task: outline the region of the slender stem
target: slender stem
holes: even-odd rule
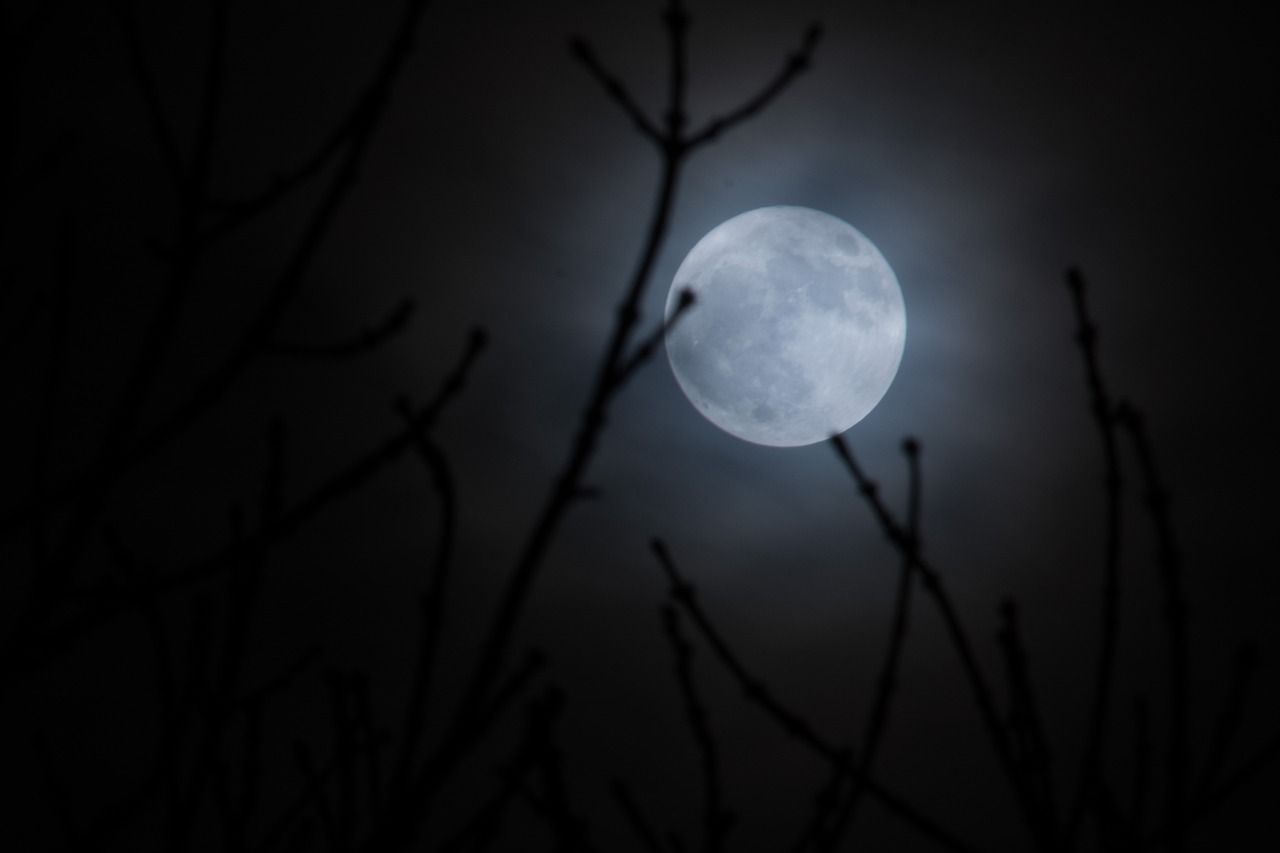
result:
[[[1085,294],[1085,282],[1079,271],[1071,268],[1068,272],[1068,281],[1077,323],[1076,340],[1083,361],[1091,408],[1103,454],[1104,534],[1102,608],[1099,642],[1087,729],[1076,786],[1066,818],[1065,833],[1067,848],[1073,845],[1099,771],[1100,758],[1104,748],[1109,714],[1117,648],[1120,591],[1119,576],[1122,525],[1121,508],[1122,479],[1120,469],[1114,407],[1102,376],[1097,350],[1097,331],[1089,315]]]
[[[1186,849],[1187,804],[1190,769],[1190,662],[1188,630],[1188,608],[1182,582],[1181,561],[1175,544],[1170,516],[1168,491],[1161,480],[1141,413],[1130,406],[1122,405],[1118,411],[1118,421],[1128,434],[1134,446],[1144,487],[1144,499],[1156,532],[1159,575],[1164,595],[1164,611],[1168,634],[1170,662],[1170,706],[1172,718],[1168,734],[1168,783],[1166,789],[1167,844],[1173,853],[1180,853]]]
[[[493,682],[499,674],[531,588],[537,577],[545,556],[569,508],[576,498],[580,484],[598,443],[610,402],[613,378],[638,317],[638,306],[665,235],[675,197],[680,167],[677,157],[667,156],[664,161],[658,196],[641,257],[620,309],[593,388],[567,459],[522,550],[518,563],[506,584],[459,713],[469,718],[482,703]]]
[[[970,683],[989,736],[1001,765],[1017,789],[1013,759],[1002,723],[994,702],[993,693],[979,664],[970,640],[957,611],[938,574],[920,554],[917,545],[893,517],[878,495],[878,487],[865,473],[842,438],[838,435],[832,437],[831,442],[837,454],[850,472],[888,538],[911,563],[942,616]]]
[[[770,692],[763,682],[750,672],[720,633],[702,607],[691,584],[680,574],[670,553],[662,541],[654,538],[651,548],[671,584],[671,596],[689,615],[716,655],[737,681],[749,701],[757,705],[777,723],[786,734],[825,760],[834,771],[851,780],[863,777],[866,790],[877,802],[914,829],[944,848],[958,853],[976,849],[863,772],[850,750],[834,746],[826,739],[803,717],[788,708]]]
[[[725,809],[720,770],[719,752],[704,703],[699,695],[693,672],[693,646],[684,635],[680,625],[679,611],[671,604],[663,608],[664,627],[675,657],[675,666],[688,720],[701,758],[703,782],[703,802],[704,850],[708,853],[715,853],[724,849],[728,831],[731,826],[732,814]]]
[[[440,506],[436,549],[427,589],[421,598],[420,609],[419,642],[413,680],[402,726],[403,738],[399,751],[394,777],[394,787],[399,792],[407,785],[420,748],[428,698],[430,694],[444,619],[444,606],[452,562],[457,514],[456,491],[452,474],[443,454],[425,435],[418,435],[416,443],[418,453],[427,469]],[[412,413],[406,401],[400,410],[406,421],[411,420]]]
[[[839,844],[865,794],[867,779],[871,772],[887,727],[888,713],[897,682],[897,675],[905,642],[915,577],[914,567],[909,557],[903,556],[901,564],[888,645],[877,684],[877,688],[864,732],[860,750],[862,757],[861,772],[855,780],[830,832],[819,840],[819,850],[831,850]],[[907,535],[918,547],[920,532],[921,476],[918,441],[909,438],[903,442],[903,452],[908,464]]]

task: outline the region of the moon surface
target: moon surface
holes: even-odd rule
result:
[[[778,447],[808,445],[841,433],[864,418],[882,399],[897,372],[905,342],[906,317],[901,291],[893,270],[871,241],[851,225],[826,213],[799,206],[769,206],[742,213],[714,228],[693,247],[675,274],[665,309],[670,319],[686,287],[697,299],[665,338],[669,361],[681,388],[697,410],[718,427],[745,441]]]

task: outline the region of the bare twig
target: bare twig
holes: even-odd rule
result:
[[[991,743],[1002,768],[1023,807],[1030,826],[1034,829],[1033,812],[1029,807],[1025,789],[1021,786],[1004,728],[996,708],[992,692],[975,654],[967,633],[938,573],[921,556],[916,543],[896,520],[880,498],[877,484],[866,475],[841,436],[835,435],[830,439],[834,449],[850,473],[889,541],[911,562],[942,616],[970,684]]]
[[[620,79],[603,67],[590,44],[582,37],[573,37],[570,41],[571,53],[601,85],[609,96],[626,114],[640,134],[658,146],[663,145],[663,136],[644,113]]]
[[[749,700],[763,708],[790,735],[833,763],[843,765],[849,762],[847,750],[835,746],[822,737],[806,720],[788,709],[775,698],[764,682],[754,677],[739,660],[705,613],[697,599],[693,587],[679,575],[669,551],[661,540],[653,539],[650,547],[671,583],[671,596],[690,616],[721,661],[737,680]]]
[[[189,567],[148,581],[147,586],[151,593],[168,593],[216,578],[257,552],[275,545],[297,532],[327,507],[354,492],[413,447],[417,435],[432,429],[445,408],[463,389],[470,369],[485,346],[485,335],[480,329],[472,333],[461,359],[432,400],[414,415],[409,424],[322,482],[317,488],[281,512],[275,522],[261,527],[255,532]],[[129,602],[143,591],[134,586],[111,584],[75,596],[98,604],[90,611],[36,639],[17,644],[7,650],[0,671],[30,671],[66,651],[75,641],[108,623],[127,608]]]
[[[710,853],[723,850],[728,832],[732,825],[733,815],[725,806],[718,751],[705,707],[699,695],[693,672],[693,647],[680,630],[679,612],[673,605],[666,605],[663,609],[665,631],[674,654],[676,672],[684,702],[686,714],[701,758],[703,782],[703,815],[704,849]]]
[[[904,555],[900,569],[889,641],[860,750],[862,757],[861,772],[854,781],[829,833],[819,837],[819,850],[830,850],[838,845],[865,793],[865,781],[871,772],[887,726],[889,708],[896,685],[902,650],[905,644],[914,583],[914,568],[911,557]],[[901,446],[908,465],[908,488],[906,533],[913,545],[910,553],[919,551],[920,533],[921,485],[920,444],[915,438],[907,438]]]
[[[789,56],[784,65],[771,81],[756,95],[725,115],[712,120],[700,130],[693,133],[683,142],[687,148],[692,149],[714,141],[734,126],[752,117],[761,111],[800,74],[810,67],[812,58],[822,34],[822,27],[816,23],[809,26],[798,49]]]
[[[257,853],[269,853],[282,845],[292,832],[297,832],[309,807],[316,809],[323,825],[329,808],[324,798],[324,788],[336,772],[336,760],[332,758],[322,767],[316,768],[305,745],[297,744],[295,748],[295,763],[306,767],[303,772],[304,786],[291,802],[280,811],[264,833],[262,839],[255,849]]]
[[[648,853],[663,853],[663,848],[658,836],[628,787],[622,780],[615,779],[611,784],[610,789],[613,799],[617,802],[636,838]]]
[[[483,713],[486,726],[500,718],[509,708],[523,696],[534,682],[535,677],[543,671],[547,663],[547,656],[542,650],[534,648],[527,651],[523,660],[496,689],[493,700]]]
[[[1000,607],[1002,624],[998,634],[998,640],[1005,660],[1010,693],[1009,727],[1014,739],[1014,754],[1030,804],[1034,809],[1042,844],[1057,833],[1057,820],[1052,771],[1052,760],[1030,674],[1014,601],[1008,598]]]
[[[419,21],[425,9],[426,0],[405,0],[401,17],[387,50],[353,110],[353,123],[348,142],[334,175],[303,230],[283,270],[269,290],[265,304],[241,335],[235,346],[195,390],[165,421],[138,441],[122,464],[135,464],[185,432],[202,415],[220,402],[250,364],[269,347],[287,310],[302,287],[324,240],[355,185],[393,87],[412,49]]]
[[[534,803],[536,809],[542,812],[558,840],[558,849],[569,853],[593,851],[594,847],[589,841],[586,823],[576,814],[571,804],[564,772],[562,751],[556,741],[554,728],[563,707],[564,697],[558,688],[550,688],[534,705],[534,734],[538,747],[538,763],[543,789],[543,800]]]
[[[1170,706],[1171,720],[1167,750],[1169,775],[1166,790],[1167,843],[1173,853],[1185,850],[1187,809],[1190,766],[1190,674],[1187,604],[1183,588],[1180,558],[1174,541],[1167,490],[1160,478],[1142,415],[1130,405],[1121,403],[1117,411],[1117,421],[1132,441],[1144,487],[1144,500],[1156,532],[1159,575],[1164,594],[1164,608],[1169,640],[1170,668]]]
[[[675,310],[648,336],[641,341],[632,353],[618,368],[612,380],[615,391],[627,382],[636,371],[651,358],[656,350],[668,337],[686,312],[696,304],[696,296],[690,288],[681,290]]]
[[[689,150],[679,132],[685,85],[683,34],[686,23],[681,4],[672,3],[665,19],[672,46],[667,131],[658,132],[654,123],[636,118],[641,114],[620,83],[601,65],[587,44],[579,38],[571,43],[572,53],[604,84],[611,97],[635,120],[645,136],[660,139],[661,175],[647,233],[636,265],[618,309],[617,318],[598,365],[598,369],[567,456],[511,572],[482,643],[480,656],[451,727],[450,745],[434,763],[437,773],[447,773],[480,733],[474,727],[475,716],[505,665],[507,654],[531,590],[566,513],[582,494],[582,481],[599,443],[611,404],[619,386],[618,377],[640,362],[627,355],[640,314],[640,306],[665,238],[676,197],[682,167]],[[423,795],[438,782],[423,777],[420,786]],[[646,348],[642,345],[636,354],[643,360]],[[769,96],[781,90],[778,85]]]
[[[530,703],[531,707],[526,710],[525,726],[519,744],[511,757],[498,767],[499,784],[497,788],[466,823],[450,838],[441,844],[441,853],[452,853],[466,849],[474,853],[488,849],[497,838],[507,811],[517,794],[523,789],[527,776],[535,764],[540,746],[536,734],[538,724],[536,703]]]
[[[202,235],[205,241],[211,243],[230,234],[271,210],[285,200],[295,191],[308,183],[329,165],[350,139],[357,124],[356,120],[361,114],[360,103],[342,119],[316,150],[291,170],[276,175],[263,190],[247,199],[213,204],[226,212]]]
[[[691,618],[722,663],[736,679],[748,700],[758,706],[780,726],[785,733],[825,760],[833,769],[853,780],[862,773],[850,750],[836,747],[819,734],[809,722],[782,704],[757,677],[753,676],[726,642],[699,603],[692,585],[681,576],[665,544],[661,540],[653,539],[650,546],[671,584],[671,596]],[[867,793],[894,815],[920,833],[946,849],[953,851],[971,851],[975,849],[872,778],[868,773],[863,778]]]
[[[305,282],[315,258],[357,180],[394,85],[410,53],[427,0],[404,0],[403,13],[386,51],[350,114],[350,125],[342,131],[342,154],[333,176],[304,227],[282,271],[269,289],[264,305],[229,352],[202,381],[195,383],[193,393],[150,430],[132,440],[132,417],[118,416],[97,462],[48,493],[40,503],[24,505],[0,518],[0,532],[41,516],[71,499],[79,498],[92,509],[100,504],[117,479],[187,432],[205,414],[221,402],[250,365],[271,346],[285,314]],[[199,248],[205,244],[206,235],[195,230],[197,205],[186,205],[184,244],[170,285],[145,338],[134,379],[127,387],[119,408],[124,414],[136,412],[167,344],[173,335]],[[177,172],[180,185],[184,170],[179,162]]]
[[[1080,272],[1073,268],[1066,272],[1077,324],[1075,339],[1081,353],[1090,400],[1090,405],[1103,453],[1104,532],[1102,610],[1098,655],[1095,667],[1091,707],[1078,777],[1066,817],[1065,834],[1068,848],[1072,845],[1087,803],[1090,799],[1090,787],[1095,783],[1104,746],[1111,701],[1118,631],[1120,590],[1119,581],[1122,524],[1121,507],[1122,478],[1120,469],[1114,407],[1102,376],[1097,351],[1097,330],[1089,315],[1085,294],[1085,282]]]
[[[452,561],[457,515],[454,478],[443,452],[423,434],[417,434],[415,448],[428,473],[439,502],[439,522],[434,556],[427,587],[420,600],[419,639],[413,678],[402,727],[402,737],[392,784],[401,792],[409,782],[414,763],[418,759],[428,697],[430,693],[443,623],[445,599]],[[397,409],[407,423],[412,420],[412,406],[406,398],[397,401]]]
[[[665,116],[666,139],[673,140],[681,138],[687,121],[686,108],[687,82],[687,34],[690,18],[682,0],[669,0],[662,17],[664,26],[667,31],[671,71],[669,75],[667,108]]]
[[[143,328],[140,343],[104,426],[92,467],[102,473],[80,493],[60,542],[58,553],[46,561],[35,580],[33,597],[18,621],[15,644],[24,644],[45,629],[53,617],[59,598],[73,578],[109,498],[144,409],[179,330],[182,313],[189,296],[200,249],[196,235],[198,220],[206,194],[225,76],[227,0],[210,0],[211,19],[210,39],[197,132],[190,164],[184,169],[174,143],[173,165],[178,194],[176,245],[170,275]],[[137,32],[131,10],[121,3],[115,7],[129,46],[134,70],[159,138],[163,143],[169,130]],[[36,496],[39,506],[48,503],[44,492]],[[37,513],[31,523],[39,525],[44,515]]]
[[[230,782],[219,769],[222,763],[220,756],[237,704],[245,656],[250,640],[253,612],[265,567],[266,553],[251,554],[228,578],[228,597],[220,661],[210,662],[207,689],[202,685],[198,699],[200,728],[192,735],[194,759],[184,779],[169,786],[173,801],[170,844],[175,850],[185,846],[197,831],[196,824],[203,800],[212,791],[215,799],[225,794],[225,809],[229,832],[243,834],[243,827],[235,825],[235,810],[228,791],[219,791]],[[268,429],[268,450],[261,497],[263,522],[271,522],[279,512],[283,499],[286,465],[285,436],[283,423],[273,419]],[[196,635],[202,650],[210,633],[201,620],[193,619],[191,624],[201,627]],[[243,536],[242,514],[234,511],[232,536]],[[168,752],[178,756],[177,744],[170,744]],[[189,670],[199,671],[205,667],[188,666]],[[212,657],[210,650],[203,653]]]
[[[1238,767],[1227,775],[1210,793],[1191,805],[1186,822],[1188,827],[1193,823],[1201,820],[1212,811],[1227,801],[1237,792],[1252,782],[1265,771],[1280,762],[1280,733],[1276,733]],[[1152,840],[1157,840],[1162,833],[1155,833]]]

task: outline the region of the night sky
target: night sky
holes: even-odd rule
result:
[[[687,160],[665,242],[641,305],[641,334],[658,322],[676,266],[702,235],[736,213],[771,204],[807,205],[842,218],[871,238],[894,268],[907,306],[907,345],[897,377],[879,406],[844,436],[897,513],[906,501],[904,436],[921,443],[923,551],[952,594],[1002,708],[1006,683],[996,640],[1001,599],[1016,599],[1060,789],[1074,786],[1098,641],[1103,549],[1103,465],[1065,274],[1083,271],[1107,389],[1143,410],[1170,504],[1189,606],[1192,762],[1204,763],[1239,641],[1254,638],[1262,660],[1227,767],[1241,766],[1276,737],[1280,634],[1274,487],[1280,472],[1273,408],[1278,115],[1275,13],[1105,5],[754,1],[691,3],[689,110],[695,128],[760,91],[814,20],[825,26],[812,66],[761,112]],[[339,360],[256,353],[231,390],[185,434],[121,478],[91,515],[70,582],[53,595],[52,627],[93,610],[76,592],[119,579],[118,540],[154,577],[181,570],[226,545],[230,504],[259,505],[269,421],[287,425],[286,505],[402,427],[392,399],[430,400],[478,325],[489,343],[431,436],[452,467],[457,493],[456,558],[427,740],[444,730],[512,566],[567,453],[649,221],[661,160],[567,47],[579,34],[659,122],[668,79],[660,2],[431,3],[355,178],[270,343],[279,348],[349,339],[412,299],[410,322],[381,347]],[[557,533],[519,625],[512,660],[536,646],[549,658],[529,694],[556,683],[567,695],[559,737],[573,799],[600,849],[639,850],[608,793],[611,779],[625,778],[655,825],[701,844],[701,771],[660,614],[669,586],[647,543],[661,536],[724,636],[775,695],[836,743],[858,743],[884,653],[901,562],[829,444],[777,450],[722,434],[687,403],[661,351],[617,397],[585,479],[595,498],[575,504]],[[4,14],[6,112],[0,342],[11,438],[3,465],[6,647],[20,650],[49,562],[76,530],[78,498],[31,522],[32,498],[94,465],[181,247],[179,209],[112,4],[24,3]],[[322,758],[330,748],[324,672],[364,672],[394,755],[416,639],[417,602],[441,534],[438,495],[412,451],[273,546],[242,677],[261,684],[316,642],[323,656],[275,700],[264,735],[268,814],[303,786],[291,752],[302,739]],[[145,607],[135,604],[48,660],[5,676],[6,751],[28,794],[13,825],[24,849],[65,849],[68,824],[91,825],[147,779],[157,748],[155,669]],[[219,123],[209,159],[207,223],[303,161],[351,108],[395,33],[401,3],[231,3]],[[937,611],[918,589],[876,777],[980,850],[1032,849]],[[316,180],[200,256],[171,338],[124,446],[163,422],[225,358],[267,299],[336,170],[332,163]],[[749,701],[686,619],[735,822],[729,850],[790,850],[828,771]],[[1135,695],[1152,707],[1152,829],[1161,813],[1169,666],[1153,529],[1141,500],[1137,459],[1124,443],[1121,631],[1107,774],[1128,791]],[[182,157],[197,156],[209,23],[204,4],[135,3],[137,29]],[[518,708],[470,760],[426,838],[438,843],[478,807],[520,730]],[[1274,764],[1194,830],[1193,849],[1243,849],[1280,787]],[[221,587],[211,582],[159,598],[181,673],[191,671],[202,619],[221,625]],[[942,850],[871,801],[860,809],[843,849]],[[544,849],[551,838],[535,807],[516,801],[497,849]],[[160,794],[113,839],[119,849],[161,849]],[[219,848],[210,794],[190,849]]]

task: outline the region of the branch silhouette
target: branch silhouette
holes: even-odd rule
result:
[[[703,783],[703,849],[710,853],[724,850],[728,833],[733,824],[734,814],[725,807],[719,752],[705,705],[699,694],[693,672],[694,648],[681,630],[679,612],[674,605],[668,604],[663,607],[664,628],[675,658],[675,669],[687,716],[701,760]]]
[[[752,675],[723,638],[697,600],[693,586],[681,576],[665,544],[659,538],[651,541],[651,549],[671,584],[671,596],[689,615],[717,656],[738,682],[746,698],[773,718],[786,734],[828,762],[832,769],[843,776],[862,779],[867,792],[894,815],[944,848],[955,851],[971,851],[976,849],[963,841],[860,770],[850,749],[834,746],[818,733],[808,721],[782,704],[760,679]]]
[[[1077,325],[1076,340],[1083,361],[1091,408],[1103,453],[1104,536],[1102,616],[1099,646],[1094,678],[1092,706],[1076,784],[1066,821],[1067,846],[1073,843],[1099,771],[1099,763],[1105,743],[1117,646],[1120,596],[1119,577],[1122,526],[1121,503],[1123,484],[1119,463],[1115,408],[1103,379],[1097,349],[1097,329],[1088,313],[1085,282],[1080,270],[1071,267],[1066,274]]]

